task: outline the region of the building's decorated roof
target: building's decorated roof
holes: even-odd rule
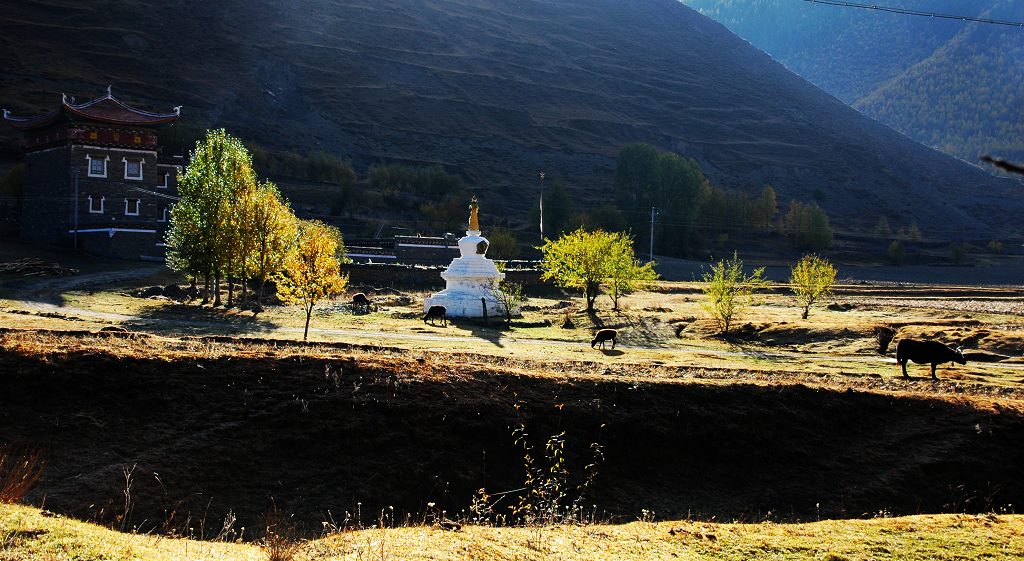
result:
[[[13,127],[24,130],[29,130],[47,126],[63,119],[81,121],[86,121],[129,126],[154,126],[174,122],[180,115],[181,106],[175,107],[172,113],[157,113],[145,111],[132,107],[114,97],[109,86],[106,95],[96,99],[80,104],[69,102],[66,95],[62,95],[61,105],[57,110],[41,115],[29,117],[15,117],[7,110],[3,109],[3,119],[11,122]]]

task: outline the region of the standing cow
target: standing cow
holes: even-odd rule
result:
[[[434,321],[438,319],[442,321],[442,325],[446,327],[447,325],[447,315],[446,307],[442,305],[434,305],[429,307],[423,318],[424,323],[430,322],[434,326]]]
[[[603,350],[606,341],[611,341],[612,347],[610,348],[614,349],[616,344],[617,336],[617,331],[614,329],[603,329],[598,331],[591,343],[591,347],[594,348],[598,343]]]
[[[966,361],[960,348],[953,348],[939,342],[931,341],[920,341],[909,339],[901,339],[897,345],[896,350],[896,360],[901,365],[904,378],[909,378],[907,371],[907,364],[909,360],[919,364],[931,364],[931,378],[937,379],[935,372],[938,364],[948,362],[964,365]]]

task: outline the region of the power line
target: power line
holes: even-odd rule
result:
[[[802,0],[806,2],[836,6],[873,10],[897,14],[975,22],[980,23],[1019,27],[1024,27],[1024,22],[1017,21],[948,14],[901,8],[871,4],[866,4],[841,0]]]

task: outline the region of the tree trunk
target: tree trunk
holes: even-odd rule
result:
[[[204,277],[203,296],[202,305],[207,305],[210,301],[210,293],[211,275],[205,272]]]
[[[222,305],[221,298],[220,283],[221,279],[221,275],[219,273],[215,275],[214,288],[214,301],[213,306],[218,307]]]
[[[233,278],[229,275],[227,278],[228,288],[228,292],[227,307],[229,308],[233,307],[234,303],[234,293]]]
[[[260,281],[258,291],[256,294],[256,306],[261,308],[262,302],[262,297],[263,297],[266,280],[265,278],[261,278]]]
[[[308,332],[311,318],[311,314],[313,307],[308,305],[307,309],[305,325],[304,334],[303,340],[304,342],[308,340]]]
[[[810,305],[805,305],[803,309],[801,318],[804,320],[808,319]]]

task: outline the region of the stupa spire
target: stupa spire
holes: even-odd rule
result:
[[[469,231],[479,232],[480,230],[478,214],[479,208],[478,198],[474,195],[472,198],[470,206]]]

